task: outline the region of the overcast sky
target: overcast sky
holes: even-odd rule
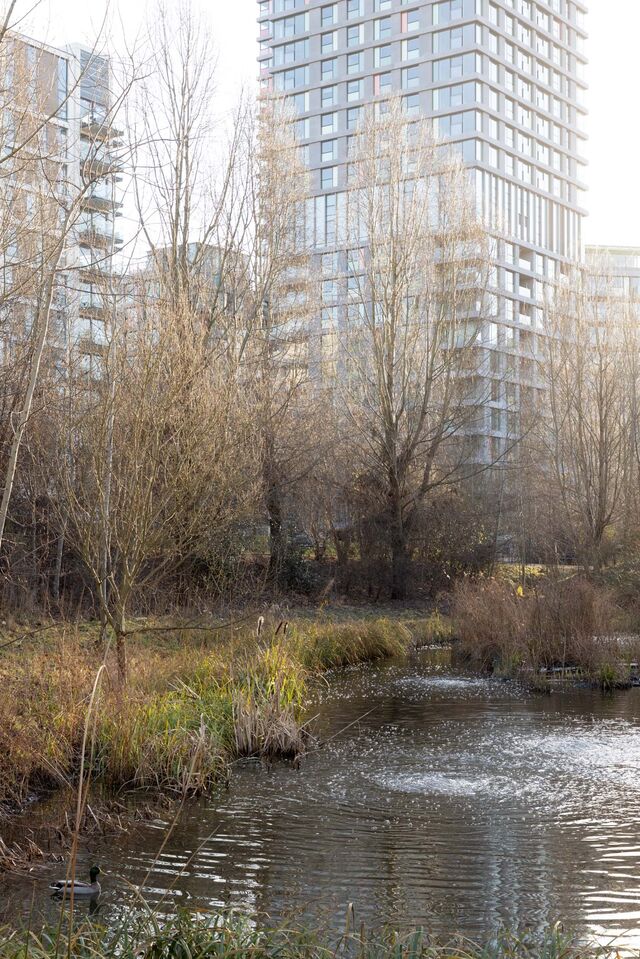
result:
[[[640,246],[640,113],[638,106],[640,87],[640,0],[590,0],[588,52],[590,59],[588,106],[590,111],[589,128],[590,138],[583,149],[589,162],[586,175],[589,189],[584,202],[590,214],[586,226],[586,242]],[[228,109],[243,86],[250,87],[254,84],[257,31],[255,21],[257,0],[194,0],[211,23],[216,44],[211,56],[217,56],[219,64],[219,91],[221,110]],[[36,23],[32,20],[30,27],[39,37],[57,45],[75,41],[90,43],[103,20],[108,0],[44,0]],[[123,28],[132,39],[144,19],[148,5],[147,0],[111,0],[109,16],[114,37]]]

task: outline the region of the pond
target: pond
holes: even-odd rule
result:
[[[311,913],[342,925],[347,904],[353,901],[358,921],[426,926],[433,934],[448,935],[455,930],[482,937],[504,925],[542,928],[558,919],[603,941],[619,936],[621,945],[640,947],[640,689],[608,696],[586,689],[532,695],[511,684],[452,673],[440,653],[423,652],[410,661],[355,669],[333,676],[317,707],[317,727],[325,745],[306,758],[298,771],[284,764],[268,769],[255,762],[236,766],[229,789],[215,797],[189,805],[161,853],[166,823],[138,825],[133,832],[97,844],[81,857],[83,872],[96,859],[105,872],[99,913],[107,920],[134,901],[131,885],[143,884],[143,895],[167,914],[178,905],[207,909],[236,906],[253,914]],[[53,916],[57,907],[48,900],[47,882],[62,869],[51,867],[37,872],[37,878],[0,883],[0,921],[15,921],[32,911]]]

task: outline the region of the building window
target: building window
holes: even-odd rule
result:
[[[321,50],[323,56],[336,50],[337,46],[337,35],[335,31],[322,34],[321,39]]]
[[[326,167],[321,170],[321,189],[331,189],[337,186],[337,167],[333,166],[329,167]]]
[[[392,87],[392,76],[390,72],[374,75],[374,95],[386,95],[390,94]]]
[[[401,15],[401,31],[404,33],[420,30],[420,10],[414,10],[410,11],[404,12]]]
[[[329,79],[333,79],[335,75],[336,69],[336,62],[335,58],[328,60],[322,61],[321,68],[321,76],[323,81]]]
[[[374,66],[377,68],[382,67],[391,66],[392,56],[391,44],[386,44],[386,45],[374,48]]]
[[[59,57],[57,67],[57,100],[59,108],[57,115],[62,118],[67,118],[67,112],[68,76],[68,63],[66,59]]]
[[[362,72],[362,53],[352,53],[347,56],[347,73],[352,74]]]
[[[374,37],[376,41],[388,39],[391,35],[391,17],[385,17],[374,21]]]
[[[402,48],[402,60],[407,61],[419,59],[420,55],[420,37],[412,37],[402,41],[401,50]]]
[[[324,26],[336,24],[336,13],[337,5],[334,3],[321,8],[321,25]]]
[[[337,139],[323,141],[321,144],[321,163],[336,161],[337,157]]]
[[[347,28],[347,46],[352,47],[361,45],[364,41],[364,24],[358,24]]]
[[[357,129],[360,120],[361,108],[359,107],[355,107],[347,110],[347,131],[353,131]]]
[[[321,132],[323,136],[329,134],[336,132],[337,128],[337,113],[328,113],[321,116]]]
[[[416,88],[420,86],[420,69],[417,65],[412,67],[404,68],[402,71],[402,89],[407,90]]]
[[[362,80],[354,80],[347,83],[347,99],[349,103],[362,98]]]
[[[403,98],[403,107],[406,113],[411,117],[420,113],[420,99],[419,94],[411,94]]]
[[[321,88],[321,104],[323,108],[335,105],[336,99],[337,87],[334,85]]]

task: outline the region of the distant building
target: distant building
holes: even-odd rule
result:
[[[59,49],[13,33],[3,41],[3,146],[7,160],[0,178],[4,214],[3,233],[3,301],[11,302],[12,320],[5,328],[15,332],[17,302],[21,302],[27,328],[34,309],[28,291],[18,298],[11,291],[20,286],[16,279],[32,255],[33,241],[42,225],[36,214],[37,196],[45,192],[37,177],[56,176],[55,190],[62,203],[51,215],[49,225],[52,235],[61,223],[64,204],[79,198],[74,224],[67,237],[64,256],[56,282],[55,312],[61,345],[77,348],[88,368],[93,354],[99,353],[106,338],[105,323],[109,313],[114,280],[114,255],[122,243],[116,225],[121,205],[118,198],[119,168],[116,153],[120,134],[112,123],[112,81],[109,60],[77,45]],[[46,158],[25,175],[28,163],[29,129],[37,131],[33,154]],[[11,151],[16,149],[16,158],[12,162]]]
[[[612,293],[631,303],[635,303],[640,317],[640,247],[602,246],[588,246],[585,250],[585,261],[588,268],[592,270],[602,270],[609,282]]]
[[[497,241],[488,313],[482,333],[486,402],[477,427],[479,458],[494,459],[519,429],[519,410],[541,400],[537,369],[546,292],[582,253],[582,130],[585,111],[584,53],[586,4],[580,0],[258,0],[261,81],[264,89],[287,94],[298,113],[297,129],[313,183],[306,216],[324,278],[324,305],[313,332],[331,354],[345,324],[349,266],[337,232],[345,206],[349,142],[367,105],[382,111],[389,96],[400,95],[408,116],[431,116],[440,135],[451,142],[468,165],[479,212]]]

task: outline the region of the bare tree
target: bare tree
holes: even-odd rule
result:
[[[3,256],[3,286],[0,302],[4,323],[4,360],[14,361],[16,351],[24,357],[23,391],[15,393],[8,424],[7,452],[0,512],[0,546],[4,537],[23,442],[32,413],[45,358],[61,346],[60,327],[64,325],[63,313],[73,307],[64,301],[65,292],[74,286],[69,277],[79,270],[70,253],[77,245],[77,231],[83,201],[110,171],[100,136],[86,135],[87,153],[83,156],[80,142],[69,142],[65,119],[69,101],[82,81],[83,72],[69,79],[65,68],[63,84],[57,54],[36,47],[7,28],[7,19],[0,40],[0,67],[4,105],[1,111],[4,142],[8,145],[0,162],[0,245]],[[111,123],[128,91],[128,86],[114,95],[103,123]]]
[[[170,6],[159,0],[150,16],[145,79],[131,103],[128,122],[131,131],[135,197],[142,232],[148,248],[151,268],[161,296],[175,308],[201,313],[213,330],[228,326],[237,312],[236,303],[246,295],[246,274],[243,248],[251,223],[247,144],[248,127],[252,124],[250,103],[241,100],[231,121],[216,114],[214,40],[204,19],[195,13],[189,0]]]
[[[360,476],[360,485],[370,502],[376,535],[386,538],[391,559],[391,594],[396,600],[405,596],[413,533],[426,500],[435,489],[459,477],[467,455],[464,433],[480,400],[478,343],[489,250],[484,232],[477,220],[464,166],[435,139],[428,120],[409,121],[400,102],[393,101],[384,113],[370,111],[354,140],[346,215],[347,279],[350,295],[346,327],[339,346],[344,373],[338,375],[338,388],[344,404],[346,433]]]
[[[261,463],[262,500],[269,522],[270,546],[269,572],[272,583],[278,583],[287,559],[286,503],[322,451],[315,423],[318,412],[317,397],[313,392],[309,368],[309,339],[312,317],[317,309],[318,287],[311,268],[310,241],[305,226],[305,202],[309,188],[308,173],[297,142],[293,117],[284,101],[276,96],[261,101],[259,115],[251,133],[249,175],[251,206],[251,243],[247,248],[248,294],[242,306],[249,337],[244,362],[244,375],[249,377]]]
[[[553,488],[567,534],[568,544],[586,566],[599,568],[605,559],[607,533],[618,517],[625,480],[630,439],[627,386],[625,374],[628,324],[626,303],[613,290],[609,272],[604,263],[601,269],[576,268],[557,285],[547,311],[548,334],[541,366],[548,397],[547,415],[541,419],[542,432],[543,470],[550,470]]]
[[[118,668],[121,679],[126,679],[126,653],[127,619],[134,596],[177,569],[192,553],[196,545],[217,534],[242,511],[251,477],[251,446],[227,366],[212,363],[207,330],[195,317],[149,303],[133,311],[133,316],[119,318],[90,400],[76,405],[73,458],[76,468],[73,474],[62,468],[58,483],[63,490],[70,537],[94,583],[96,595],[115,637]],[[105,542],[107,591],[103,587],[105,572]]]

